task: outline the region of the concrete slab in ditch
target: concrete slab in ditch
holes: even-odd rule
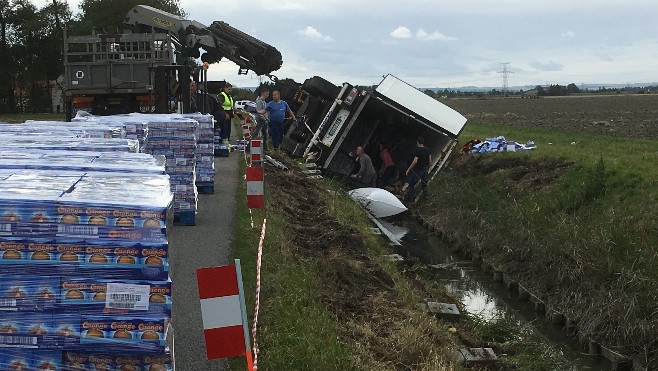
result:
[[[439,317],[443,319],[454,321],[459,320],[460,316],[460,312],[455,304],[444,303],[432,302],[427,302],[429,312],[435,314]]]
[[[388,255],[385,255],[385,257],[388,261],[397,262],[403,262],[404,260],[404,259],[401,255],[397,254],[392,254]]]
[[[485,364],[489,364],[498,362],[498,358],[492,348],[463,348],[458,351],[458,357],[462,363],[466,365]]]

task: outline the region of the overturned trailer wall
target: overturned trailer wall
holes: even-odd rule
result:
[[[379,143],[385,143],[389,148],[399,172],[404,172],[410,161],[418,136],[423,136],[432,155],[431,172],[437,172],[444,163],[466,121],[462,115],[389,74],[373,92],[364,92],[358,93],[350,86],[346,84],[332,107],[328,110],[315,134],[315,139],[307,146],[307,152],[315,152],[317,156],[316,163],[329,172],[347,176],[353,172],[355,165],[353,153],[357,146],[364,146],[376,165],[379,161]]]
[[[353,153],[357,146],[364,146],[376,165],[379,160],[379,143],[386,143],[399,171],[404,171],[416,146],[417,136],[423,136],[432,156],[432,168],[441,160],[443,151],[454,142],[452,138],[397,110],[369,94],[361,103],[359,108],[360,114],[352,116],[342,134],[337,138],[322,166],[332,172],[345,175],[351,174],[355,165]]]

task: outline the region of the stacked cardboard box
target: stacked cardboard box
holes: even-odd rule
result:
[[[196,212],[198,195],[195,184],[196,178],[196,165],[197,129],[198,123],[194,120],[184,118],[153,115],[147,124],[148,128],[148,134],[145,144],[145,152],[149,154],[166,156],[166,171],[170,176],[172,193],[174,193],[174,212],[179,215],[192,213],[192,215]]]
[[[172,370],[172,357],[170,353],[171,283],[169,279],[169,248],[168,237],[173,217],[173,199],[169,178],[165,173],[165,159],[135,152],[136,141],[40,137],[21,138],[5,135],[0,149],[0,370]]]

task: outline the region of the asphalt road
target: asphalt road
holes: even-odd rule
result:
[[[210,195],[199,195],[198,212],[196,219],[196,226],[175,226],[170,242],[170,255],[173,296],[173,324],[175,336],[175,362],[177,371],[201,371],[222,370],[226,367],[222,361],[206,361],[206,353],[195,269],[200,268],[228,264],[231,256],[231,244],[233,237],[233,226],[235,211],[235,194],[237,186],[238,161],[243,155],[239,152],[233,152],[229,158],[215,158],[215,165],[217,172],[215,180],[215,193]]]

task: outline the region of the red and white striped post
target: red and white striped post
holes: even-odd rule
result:
[[[253,370],[252,358],[243,288],[240,261],[236,260],[235,265],[231,265],[197,269],[197,277],[207,355],[207,359],[215,359],[239,356],[246,356],[249,370]]]
[[[250,127],[248,124],[244,124],[242,125],[243,133],[243,138],[244,140],[248,140],[251,138],[251,134]]]
[[[251,154],[250,162],[251,166],[261,166],[262,156],[262,140],[257,139],[253,139],[251,140],[250,149],[250,156]]]
[[[264,190],[264,172],[262,167],[256,167],[248,166],[246,169],[247,197],[247,205],[249,209],[262,209],[265,207]]]

